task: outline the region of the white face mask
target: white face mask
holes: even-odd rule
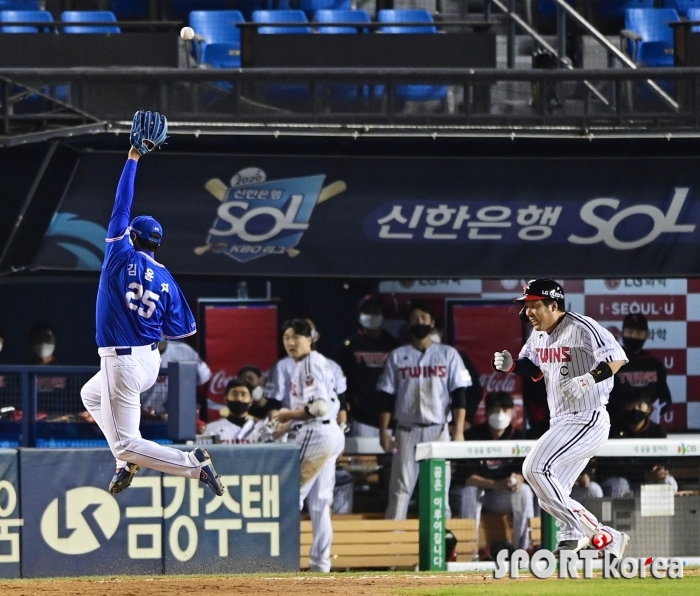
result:
[[[511,422],[512,416],[509,415],[502,411],[491,414],[488,418],[488,422],[491,427],[496,430],[503,430],[507,428]]]
[[[366,314],[359,314],[359,322],[362,327],[371,330],[377,330],[382,326],[383,322],[383,315],[379,314],[372,315]]]
[[[253,390],[251,395],[254,402],[256,402],[260,400],[263,396],[263,388],[259,386],[256,386]]]
[[[435,333],[434,332],[431,336],[432,342],[437,344],[441,343],[441,339],[439,334]]]
[[[34,344],[33,349],[34,354],[40,358],[46,358],[50,357],[53,353],[55,349],[55,345],[48,343],[44,343],[40,344]]]

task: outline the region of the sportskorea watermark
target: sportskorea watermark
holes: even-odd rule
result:
[[[597,550],[583,550],[576,552],[568,550],[560,551],[558,559],[551,551],[543,549],[535,552],[532,557],[523,549],[515,550],[509,558],[508,551],[504,549],[499,552],[496,559],[495,579],[501,579],[507,576],[514,579],[519,577],[519,570],[528,569],[533,576],[542,579],[548,578],[557,573],[558,578],[580,578],[576,565],[582,562],[584,579],[593,579],[593,563],[600,556]],[[676,579],[683,578],[683,561],[680,557],[667,558],[663,557],[651,558],[618,558],[606,551],[602,561],[602,578],[642,578],[646,577]]]

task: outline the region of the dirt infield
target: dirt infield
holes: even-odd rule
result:
[[[118,594],[122,596],[187,596],[195,594],[210,595],[303,595],[349,595],[356,596],[376,594],[391,594],[394,590],[481,584],[488,581],[494,581],[491,574],[387,574],[347,575],[342,573],[325,576],[306,575],[260,576],[188,577],[131,578],[127,577],[45,580],[22,580],[0,581],[0,593],[4,596],[33,596],[40,595],[63,596],[102,596],[106,594]],[[518,581],[532,581],[528,578]]]
[[[185,596],[198,595],[301,596],[338,595],[347,596],[421,594],[500,594],[511,596],[521,594],[547,596],[551,593],[561,596],[595,593],[594,584],[577,580],[539,580],[530,576],[500,581],[494,580],[492,572],[459,574],[447,573],[434,574],[424,573],[334,573],[329,575],[299,574],[271,575],[144,577],[117,577],[40,580],[0,580],[0,596]],[[646,580],[592,580],[596,584],[615,581],[617,593],[638,596],[673,594],[677,596],[700,593],[697,582],[700,577],[700,569],[685,569],[685,575],[690,581]]]

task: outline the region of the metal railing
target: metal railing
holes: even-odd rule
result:
[[[30,90],[69,86],[67,103],[75,108],[77,119],[84,113],[108,122],[106,129],[121,130],[127,114],[146,105],[169,115],[173,132],[229,132],[273,128],[283,132],[287,125],[321,134],[392,133],[409,126],[426,127],[432,131],[451,130],[457,135],[481,131],[508,133],[559,131],[579,135],[616,133],[661,134],[680,132],[699,137],[698,91],[700,68],[659,68],[576,70],[435,69],[343,68],[325,69],[311,68],[259,69],[94,68],[40,69],[0,69],[0,87],[21,85]],[[446,87],[456,100],[452,109],[446,100],[429,110],[411,111],[398,97],[401,86],[420,84]],[[265,94],[273,85],[307,88],[302,102],[273,102]],[[649,79],[658,80],[676,97],[677,111],[645,88]],[[5,102],[0,107],[0,117],[10,128],[17,121],[46,118],[41,114],[15,114]],[[340,104],[332,104],[333,88],[356,88],[357,99]],[[502,90],[516,88],[518,101],[513,103]],[[554,94],[562,100],[558,106],[548,105],[547,94]],[[595,94],[584,83],[595,86]],[[607,103],[597,97],[602,93]]]

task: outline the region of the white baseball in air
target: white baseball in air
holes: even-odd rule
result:
[[[180,35],[183,40],[191,40],[193,39],[195,34],[194,30],[190,27],[183,27],[180,32]]]

